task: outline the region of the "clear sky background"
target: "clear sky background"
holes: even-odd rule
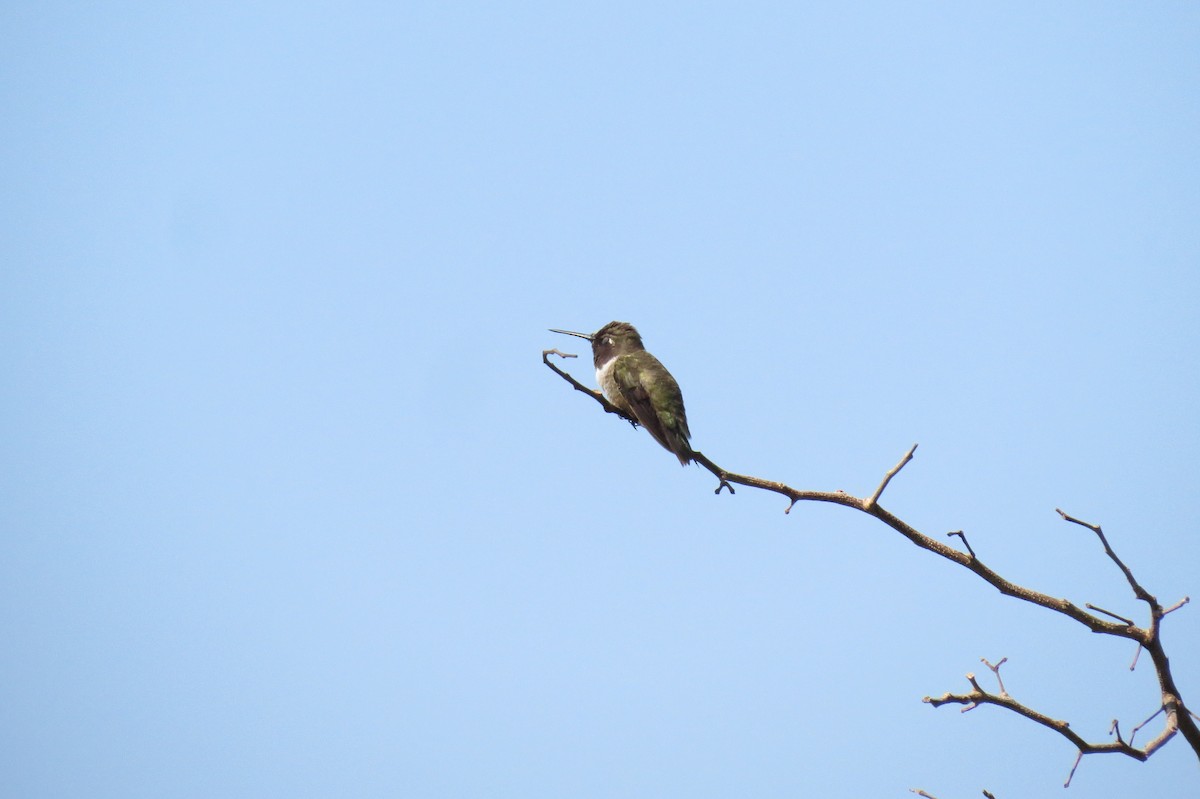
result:
[[[1009,598],[858,513],[745,490],[715,498],[715,482],[577,393],[539,363],[543,348],[587,349],[545,329],[631,321],[683,385],[696,447],[725,467],[806,488],[867,494],[914,441],[921,446],[882,503],[931,536],[965,528],[978,555],[1017,583],[1144,620],[1147,616],[1089,531],[1060,521],[1054,507],[1102,524],[1117,550],[1164,605],[1199,593],[1200,11],[1194,3],[125,3],[8,3],[0,9],[0,431],[0,795],[15,797],[876,797],[1059,796],[1076,752],[1062,737],[994,708],[932,710],[920,698],[968,688],[963,675],[1003,656],[1009,692],[1100,741],[1115,717],[1125,731],[1154,711],[1157,692],[1148,662],[1129,672],[1134,647]],[[1144,764],[1112,755],[1084,759],[1068,797],[1196,797],[1198,760],[1180,737]],[[1200,707],[1200,606],[1169,616],[1164,635],[1184,695]],[[566,366],[592,383],[586,356]]]

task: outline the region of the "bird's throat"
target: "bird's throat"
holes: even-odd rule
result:
[[[612,357],[602,364],[598,364],[596,368],[596,377],[597,383],[610,402],[622,408],[625,404],[614,375],[614,368],[617,357]]]

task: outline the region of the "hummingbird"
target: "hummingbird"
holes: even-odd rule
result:
[[[649,432],[658,443],[677,457],[681,464],[686,466],[693,458],[682,393],[676,381],[660,361],[645,349],[638,331],[630,323],[613,321],[591,335],[565,330],[550,329],[554,332],[579,337],[591,341],[597,381],[609,401],[620,410],[631,416]]]

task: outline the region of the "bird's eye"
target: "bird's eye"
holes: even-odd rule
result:
[[[612,345],[613,341],[610,337],[605,337],[604,341],[603,339],[603,344],[608,345]]]

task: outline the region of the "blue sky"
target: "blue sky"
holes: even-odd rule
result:
[[[579,395],[540,364],[541,349],[584,344],[545,332],[630,320],[683,385],[696,447],[725,467],[806,488],[866,494],[914,441],[921,446],[882,503],[931,536],[965,528],[978,555],[1017,583],[1144,620],[1145,615],[1090,533],[1058,520],[1054,507],[1098,523],[1144,584],[1165,603],[1200,594],[1197,320],[1200,256],[1200,13],[1192,4],[533,4],[20,4],[0,8],[0,366],[5,374],[0,562],[0,794],[25,797],[562,797],[897,796],[1058,795],[1075,754],[1066,740],[993,708],[931,710],[920,697],[967,688],[963,675],[1003,656],[1010,693],[1101,741],[1114,717],[1127,730],[1155,709],[1149,664],[1130,674],[1131,647],[1018,603],[845,508],[797,506],[749,490],[714,498],[714,482]],[[1084,759],[1071,797],[1195,796],[1197,759],[1180,738],[1144,764],[1113,756]],[[1200,618],[1192,605],[1169,617],[1164,635],[1184,695],[1200,705]],[[587,357],[565,364],[590,383]]]

